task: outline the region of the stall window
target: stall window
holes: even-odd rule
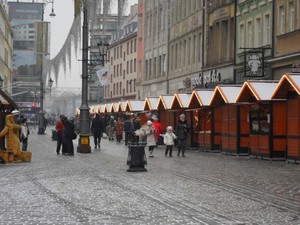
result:
[[[250,133],[253,134],[268,134],[270,129],[270,114],[269,105],[267,104],[263,104],[259,105],[252,105],[250,111]]]

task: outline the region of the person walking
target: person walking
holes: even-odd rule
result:
[[[28,125],[27,118],[24,117],[21,122],[20,124],[21,130],[20,141],[21,139],[22,145],[22,151],[27,151],[28,143],[28,137],[30,133]]]
[[[123,126],[123,127],[125,134],[125,146],[127,146],[129,142],[131,143],[133,141],[134,127],[133,123],[132,118],[128,117],[127,118],[124,123]]]
[[[156,147],[158,147],[156,146],[163,143],[159,143],[159,139],[161,132],[162,134],[163,129],[161,123],[160,123],[158,118],[155,116],[153,117],[153,121],[152,123],[155,129],[156,130],[155,135]]]
[[[110,119],[108,125],[108,134],[109,140],[112,140],[110,141],[114,140],[113,136],[114,132],[115,122],[114,116],[110,116]]]
[[[133,137],[133,142],[135,143],[139,143],[140,136],[138,135],[136,135],[136,133],[139,129],[140,131],[141,126],[140,121],[141,121],[140,117],[137,116],[133,121],[134,132]]]
[[[176,133],[178,140],[178,151],[177,156],[180,156],[180,152],[182,152],[182,157],[185,157],[186,144],[187,134],[189,129],[189,125],[186,119],[184,114],[180,114],[179,119],[176,125]]]
[[[174,135],[172,126],[168,126],[167,129],[166,134],[164,134],[164,138],[163,141],[166,146],[165,155],[166,157],[168,154],[169,151],[169,157],[172,157],[172,153],[174,144],[174,140],[177,138],[175,134]]]
[[[148,120],[146,124],[147,125],[142,128],[143,130],[144,128],[144,132],[146,136],[147,144],[149,152],[149,157],[153,157],[153,155],[154,147],[156,146],[155,137],[155,129],[153,125],[152,126],[152,121]]]
[[[63,119],[64,121],[65,117],[64,115],[61,115],[60,118],[56,124],[55,129],[57,133],[57,144],[56,151],[57,155],[59,155],[62,147],[63,147],[62,133],[64,128]]]
[[[104,126],[103,121],[101,121],[99,114],[96,114],[95,118],[93,118],[91,126],[91,131],[93,135],[94,139],[94,147],[95,149],[99,148],[100,150],[101,138],[104,130]]]
[[[62,133],[63,145],[63,155],[73,156],[74,154],[74,149],[73,140],[76,139],[77,136],[75,132],[74,125],[74,118],[69,118],[71,119],[67,119],[63,120],[64,128]]]
[[[123,122],[122,122],[120,117],[118,117],[116,122],[115,124],[114,131],[115,129],[116,142],[119,143],[120,143],[123,137]]]

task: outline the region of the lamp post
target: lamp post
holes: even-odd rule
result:
[[[88,52],[89,48],[88,43],[88,36],[89,38],[88,31],[89,33],[88,26],[88,12],[87,7],[85,2],[83,5],[83,24],[82,29],[83,27],[82,36],[82,76],[82,101],[81,105],[79,109],[80,111],[80,115],[79,119],[80,125],[79,144],[78,142],[77,152],[82,153],[91,153],[90,141],[89,136],[90,138],[90,119],[89,114],[88,97],[87,99],[88,93],[88,69],[89,61]],[[108,44],[101,42],[96,45],[99,49],[99,59],[93,60],[91,59],[92,63],[99,61],[103,65],[104,65],[106,53],[107,52]]]
[[[41,63],[41,68],[40,87],[40,102],[39,121],[38,134],[41,135],[45,134],[44,123],[44,90],[43,71],[43,62],[45,53],[44,44],[45,46],[44,31],[44,10],[47,4],[51,3],[52,5],[52,9],[50,14],[48,15],[51,17],[55,17],[56,15],[54,12],[54,0],[44,0],[42,4],[43,4],[42,11],[42,44]]]

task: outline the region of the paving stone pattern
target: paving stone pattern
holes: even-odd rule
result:
[[[75,156],[56,155],[56,142],[51,140],[51,131],[49,127],[45,135],[37,135],[34,129],[29,137],[29,149],[33,152],[32,163],[15,163],[0,165],[1,176],[0,181],[0,225],[44,225],[48,224],[59,225],[63,224],[78,225],[120,224],[129,225],[173,224],[242,225],[300,225],[300,165],[283,162],[262,160],[246,157],[230,156],[217,153],[200,152],[195,150],[187,150],[185,158],[176,156],[171,158],[164,156],[165,146],[160,146],[154,150],[154,157],[149,159],[147,151],[147,172],[127,172],[128,166],[126,165],[128,150],[123,140],[120,144],[106,139],[102,141],[100,150],[93,149],[91,154],[82,154],[75,152]],[[76,150],[78,141],[74,139],[74,145]]]

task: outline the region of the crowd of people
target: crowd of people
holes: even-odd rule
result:
[[[185,157],[186,142],[188,130],[190,129],[188,121],[186,119],[184,114],[180,114],[178,121],[174,130],[172,126],[168,126],[165,130],[159,121],[159,118],[154,115],[144,124],[141,124],[141,120],[137,115],[121,117],[110,116],[106,118],[104,117],[100,118],[100,116],[96,113],[92,119],[91,126],[91,132],[94,138],[94,148],[100,150],[101,138],[108,138],[109,141],[113,141],[116,139],[116,143],[121,143],[124,137],[125,146],[128,146],[130,144],[143,144],[148,147],[149,157],[154,157],[153,153],[155,148],[159,145],[166,145],[165,157],[166,156],[172,157],[173,148],[176,142],[178,150],[177,156]]]

